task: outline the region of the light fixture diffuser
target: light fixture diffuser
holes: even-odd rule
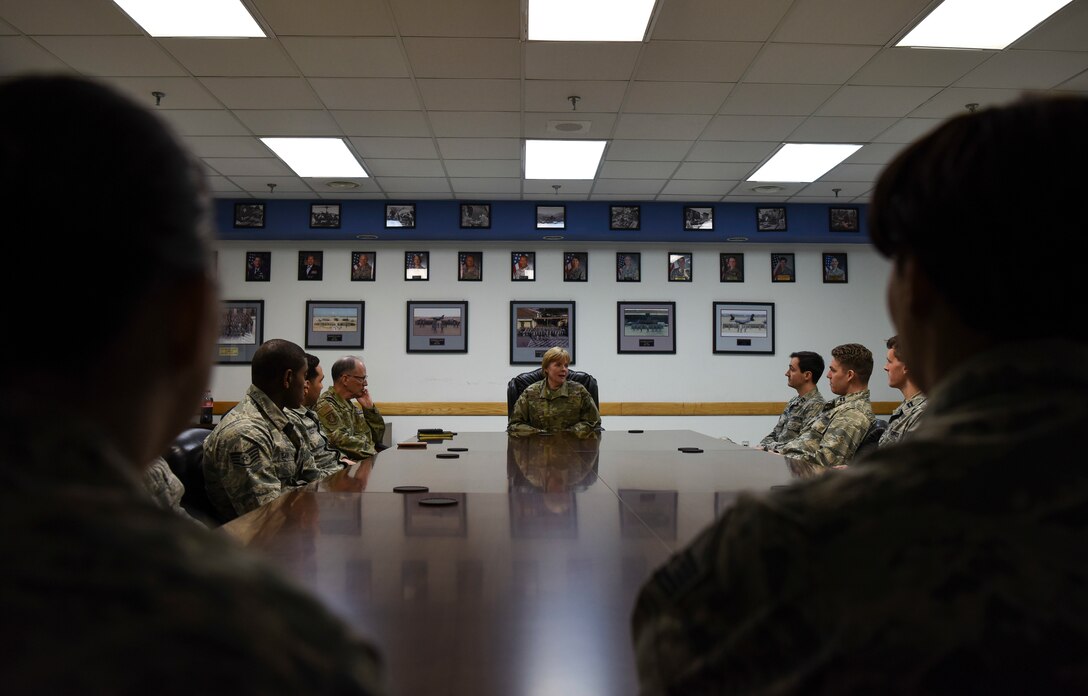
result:
[[[1001,50],[1005,48],[1070,2],[1072,0],[945,0],[895,45],[907,47],[983,49]]]
[[[153,37],[245,38],[266,37],[264,32],[240,0],[113,0],[123,11]]]
[[[269,137],[260,139],[267,146],[300,177],[341,178],[364,178],[369,176],[341,138],[277,138]]]
[[[655,4],[654,0],[528,0],[528,39],[535,41],[551,41],[642,42]]]
[[[581,140],[527,140],[525,154],[525,179],[594,179],[607,141]]]
[[[861,148],[863,145],[849,144],[807,144],[787,143],[746,181],[795,182],[807,183],[815,181],[821,176]]]

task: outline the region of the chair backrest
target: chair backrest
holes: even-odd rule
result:
[[[536,382],[543,380],[545,376],[541,367],[537,369],[517,375],[508,382],[507,396],[508,400],[508,417],[511,416],[517,400],[525,388]],[[588,373],[569,369],[567,378],[584,386],[590,394],[599,411],[600,406],[597,381],[593,376]]]
[[[180,504],[189,514],[210,526],[219,526],[223,521],[208,498],[206,493],[203,466],[203,442],[212,431],[205,428],[190,428],[179,434],[163,456],[171,469],[186,488]]]
[[[877,418],[871,425],[865,436],[852,457],[851,462],[860,461],[864,456],[878,448],[880,438],[884,433],[887,427],[887,422]]]

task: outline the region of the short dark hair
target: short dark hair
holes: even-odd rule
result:
[[[868,384],[874,366],[872,352],[862,344],[850,343],[835,347],[831,352],[832,357],[838,361],[841,366],[849,370],[853,370],[863,384]]]
[[[314,380],[317,376],[317,369],[320,363],[319,358],[312,354],[306,352],[307,367],[306,380]]]
[[[823,358],[817,353],[810,351],[798,351],[790,354],[790,358],[797,358],[800,372],[810,372],[812,376],[811,381],[816,384],[823,373],[825,365]]]
[[[894,352],[893,354],[897,360],[902,360],[898,347],[898,335],[896,335],[891,337],[886,340],[886,347]]]
[[[284,372],[289,369],[298,371],[307,361],[305,352],[295,343],[281,339],[270,339],[257,348],[253,356],[251,368],[251,375],[252,383],[267,394],[282,392],[281,382]]]
[[[1040,302],[1040,297],[1078,297],[1082,291],[1081,273],[1054,269],[1036,273],[1011,272],[1006,261],[1007,248],[994,240],[1017,238],[1045,224],[1048,213],[1061,210],[1061,225],[1033,238],[1041,259],[1057,258],[1088,229],[1088,206],[1070,203],[1082,199],[1088,179],[1082,169],[1047,178],[1047,184],[1025,196],[1023,189],[1023,173],[1051,171],[1056,163],[1088,162],[1088,98],[1070,97],[1031,97],[1006,106],[985,109],[954,118],[900,153],[882,173],[875,188],[870,210],[870,236],[877,249],[898,264],[910,256],[965,325],[994,341],[1008,340],[1008,317],[1032,316],[1032,336],[1067,338],[1082,341],[1088,339],[1088,323],[1070,318],[1068,306],[1061,302]],[[972,260],[969,268],[963,267],[965,257]]]
[[[345,356],[336,360],[333,364],[331,370],[331,377],[333,382],[337,382],[342,375],[355,369],[355,364],[358,359],[353,356]]]

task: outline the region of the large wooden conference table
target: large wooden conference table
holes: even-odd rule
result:
[[[389,449],[323,481],[291,492],[222,528],[315,593],[383,653],[390,695],[631,695],[638,689],[630,636],[630,617],[637,591],[653,570],[729,507],[741,490],[763,491],[792,481],[784,458],[689,431],[607,432],[585,436],[560,434],[512,437],[502,433],[465,433],[423,449]],[[453,498],[456,505],[435,508],[419,503],[428,496]],[[395,493],[394,486],[428,486],[427,493]],[[452,447],[468,448],[455,459],[437,458]],[[683,453],[678,447],[697,447],[702,453]]]

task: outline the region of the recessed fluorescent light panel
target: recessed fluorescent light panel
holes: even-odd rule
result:
[[[250,37],[265,37],[265,33],[239,0],[114,0],[133,20],[152,36],[159,37],[245,38]]]
[[[364,178],[369,176],[341,138],[261,138],[262,142],[266,145],[300,177],[343,178]]]
[[[909,47],[983,49],[1001,50],[1008,46],[1070,2],[1072,0],[946,0],[895,45]]]
[[[536,41],[594,41],[641,42],[644,38],[654,5],[654,0],[529,0],[528,11],[528,39]]]
[[[747,181],[804,182],[813,182],[863,146],[853,144],[785,144],[775,155],[750,177]]]
[[[526,140],[525,179],[594,179],[607,141],[578,140],[574,141],[554,140]]]

